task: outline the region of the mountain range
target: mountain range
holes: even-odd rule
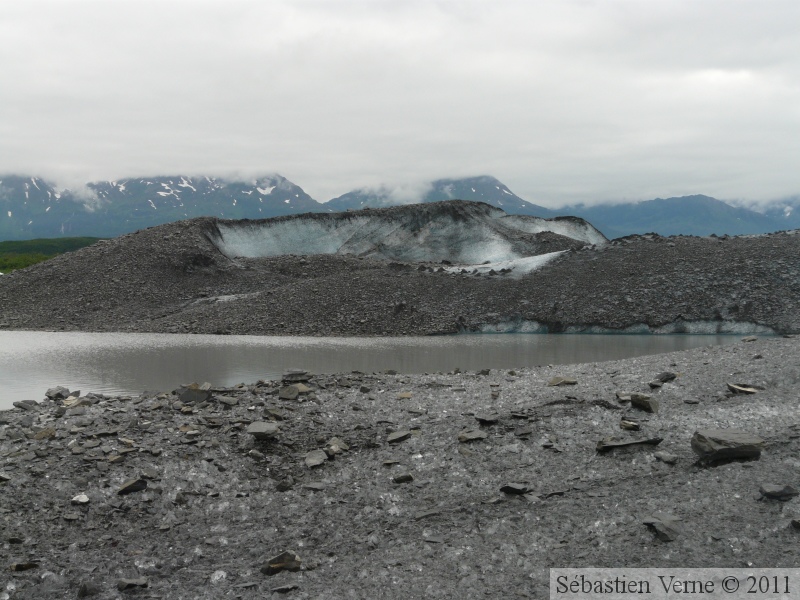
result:
[[[0,176],[0,240],[17,240],[37,238],[83,236],[112,237],[147,227],[199,216],[213,216],[232,219],[256,219],[310,212],[331,212],[458,199],[484,202],[511,214],[551,218],[557,216],[576,216],[589,221],[609,238],[651,232],[667,235],[754,234],[800,228],[800,197],[771,205],[762,213],[701,195],[649,200],[633,203],[566,206],[556,210],[537,205],[522,199],[496,178],[489,176],[437,180],[418,190],[401,192],[389,187],[355,190],[324,203],[317,202],[299,186],[282,176],[275,174],[246,181],[211,177],[161,176],[92,182],[75,189],[59,189],[42,178],[16,175]]]

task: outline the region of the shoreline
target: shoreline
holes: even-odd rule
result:
[[[14,584],[9,598],[134,597],[144,594],[168,598],[261,598],[275,591],[293,598],[387,597],[547,597],[549,567],[792,567],[800,502],[765,499],[758,490],[765,484],[800,485],[798,394],[800,383],[800,339],[771,337],[729,345],[597,363],[426,375],[348,374],[312,376],[290,375],[288,380],[135,397],[58,399],[0,412],[0,486],[8,501],[0,509],[6,533],[0,544],[8,557],[3,585]],[[760,458],[701,466],[690,442],[697,429],[740,428],[764,440]],[[662,438],[658,446],[636,445],[598,452],[597,443],[610,436],[629,441]],[[269,560],[287,551],[298,556],[298,570],[270,573]],[[646,394],[659,405],[652,414],[620,401],[618,394]],[[669,542],[646,520],[657,512],[675,516]],[[732,394],[729,383],[753,386],[754,394]],[[666,371],[677,376],[655,388],[649,384]],[[639,431],[621,429],[624,419],[637,422]]]
[[[444,373],[459,369],[463,371],[497,368],[511,369],[544,364],[570,364],[620,359],[685,350],[700,346],[736,344],[741,335],[631,334],[601,335],[596,334],[484,333],[438,336],[358,337],[236,336],[232,335],[90,332],[0,331],[0,382],[5,392],[0,399],[0,410],[9,408],[13,401],[42,398],[45,390],[57,384],[88,393],[139,395],[142,390],[172,390],[180,384],[198,380],[224,386],[258,379],[279,377],[284,370],[302,366],[318,374],[356,371],[381,373],[393,370],[403,374]]]

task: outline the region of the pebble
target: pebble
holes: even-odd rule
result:
[[[304,458],[304,461],[307,467],[311,468],[319,466],[325,463],[329,458],[328,454],[323,450],[314,450],[307,453]]]
[[[669,452],[665,451],[659,451],[655,452],[653,456],[658,460],[667,464],[673,465],[677,463],[678,459],[678,456]]]

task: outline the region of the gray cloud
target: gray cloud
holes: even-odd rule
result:
[[[565,1],[409,1],[159,1],[5,0],[0,11],[0,170],[39,174],[65,183],[148,174],[283,174],[321,201],[353,189],[403,181],[406,188],[440,177],[493,174],[523,198],[545,205],[701,193],[729,199],[762,200],[799,193],[800,181],[795,163],[800,151],[800,34],[796,30],[800,6],[791,0],[762,3],[735,0]]]

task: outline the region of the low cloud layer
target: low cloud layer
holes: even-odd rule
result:
[[[800,156],[800,4],[790,1],[685,0],[392,2],[342,1],[154,1],[6,0],[0,8],[0,171],[40,175],[65,183],[148,174],[283,174],[321,202],[354,189],[401,181],[408,186],[438,178],[493,174],[526,200],[545,205],[635,199],[702,193],[725,199],[766,200],[800,193],[796,156]]]

